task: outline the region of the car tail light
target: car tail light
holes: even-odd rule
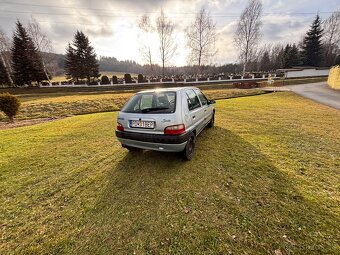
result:
[[[118,122],[117,123],[117,130],[122,131],[124,131],[124,128],[122,124]]]
[[[178,124],[180,125],[175,125],[169,126],[164,129],[164,134],[169,135],[177,135],[181,134],[185,132],[185,125],[183,124]]]

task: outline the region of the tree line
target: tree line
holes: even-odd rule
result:
[[[144,62],[143,66],[133,61],[119,61],[113,57],[98,57],[88,37],[81,31],[76,31],[73,41],[67,44],[65,57],[57,59],[53,58],[51,42],[41,29],[38,22],[32,18],[25,27],[20,21],[16,21],[16,28],[11,41],[0,29],[0,83],[23,85],[50,79],[60,65],[67,77],[76,81],[80,79],[97,79],[100,75],[99,70],[146,73],[150,75],[183,74],[191,73],[202,74],[221,72],[232,72],[237,73],[273,71],[280,68],[289,68],[297,66],[331,66],[340,63],[340,12],[336,11],[324,21],[317,15],[301,41],[284,44],[261,45],[262,27],[262,2],[258,0],[249,0],[238,21],[234,37],[234,44],[239,54],[239,64],[215,66],[211,64],[217,52],[216,43],[218,36],[215,22],[210,14],[205,8],[201,8],[185,31],[189,53],[188,58],[188,66],[182,67],[175,67],[171,65],[176,55],[177,47],[175,22],[169,18],[163,9],[153,20],[147,15],[142,15],[137,24],[141,34],[139,39],[140,53]],[[158,53],[153,52],[155,37],[158,42]]]
[[[259,0],[250,0],[247,6],[242,13],[238,22],[237,29],[235,33],[234,42],[236,47],[239,51],[239,58],[240,62],[243,66],[243,73],[252,70],[259,70],[264,71],[275,70],[278,68],[289,68],[295,66],[312,66],[316,67],[323,66],[331,66],[340,63],[340,11],[336,11],[327,19],[323,21],[317,14],[309,29],[304,36],[302,41],[295,43],[289,43],[285,45],[270,45],[260,46],[262,22],[261,20],[262,12],[262,2]]]

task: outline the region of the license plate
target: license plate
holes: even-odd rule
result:
[[[135,128],[140,128],[153,129],[155,125],[154,121],[145,121],[135,120],[131,120],[130,123],[130,127]]]

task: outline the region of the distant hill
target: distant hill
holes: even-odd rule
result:
[[[130,60],[119,61],[114,57],[100,57],[98,61],[99,63],[99,68],[100,72],[112,72],[135,73],[143,73],[143,69],[144,70],[143,66],[139,64],[134,61]],[[47,53],[42,53],[44,54],[44,58],[50,59],[52,61],[46,61],[50,63],[50,67],[53,72],[54,75],[63,75],[64,73],[64,67],[65,55],[63,54]]]

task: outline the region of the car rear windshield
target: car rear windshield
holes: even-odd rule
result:
[[[150,113],[154,114],[169,113],[175,113],[176,97],[176,92],[165,91],[167,92],[155,92],[143,93],[137,94],[130,99],[122,109],[122,112],[133,113]]]

